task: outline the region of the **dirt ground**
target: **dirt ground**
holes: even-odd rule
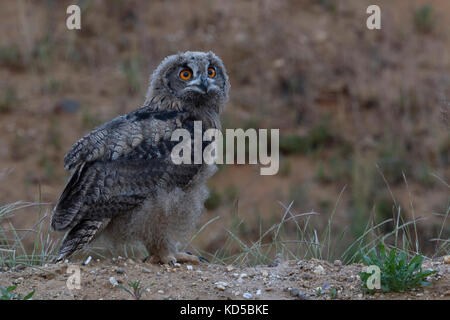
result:
[[[156,265],[119,257],[106,260],[92,259],[88,264],[74,263],[49,264],[42,267],[18,267],[0,272],[0,286],[5,287],[17,283],[17,292],[24,295],[35,289],[34,299],[88,300],[133,299],[133,297],[119,286],[128,287],[128,283],[140,280],[143,291],[141,299],[182,299],[197,300],[222,299],[235,300],[242,299],[257,300],[272,299],[276,300],[293,299],[307,300],[312,299],[327,300],[331,299],[354,300],[369,299],[450,300],[450,265],[444,263],[442,258],[425,262],[423,267],[438,270],[432,277],[433,286],[418,289],[405,293],[377,293],[373,295],[363,294],[358,274],[365,267],[359,264],[341,265],[338,260],[334,264],[319,260],[274,262],[271,266],[262,266],[243,268],[205,263],[197,265],[177,264],[173,267],[162,265]],[[67,282],[72,273],[68,273],[68,266],[76,266],[80,267],[81,289],[68,290]]]

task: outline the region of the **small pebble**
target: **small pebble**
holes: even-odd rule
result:
[[[305,273],[301,275],[302,279],[307,280],[311,279],[312,277],[313,276],[309,273]]]
[[[193,269],[194,268],[190,265],[185,266],[187,267],[187,270],[192,271]]]
[[[65,99],[58,102],[54,109],[55,112],[74,113],[78,111],[80,108],[80,103],[76,100],[69,99]]]
[[[325,269],[320,265],[319,265],[315,267],[313,272],[316,274],[323,274],[325,273]]]
[[[252,294],[251,294],[247,292],[245,293],[243,293],[243,298],[247,299],[251,299],[252,298]]]
[[[301,300],[306,300],[308,299],[308,295],[302,291],[301,290],[298,294],[298,298]]]
[[[446,255],[448,256],[444,256],[444,263],[446,264],[450,264],[450,255]]]
[[[13,269],[15,270],[13,271],[20,271],[24,269],[25,269],[25,265],[21,264],[16,265]]]
[[[219,281],[221,282],[216,282],[215,285],[218,290],[222,291],[226,290],[225,289],[228,285],[228,283],[227,282]]]
[[[256,295],[261,295],[261,291],[259,288],[256,292]]]
[[[293,288],[289,290],[291,296],[295,297],[298,296],[299,292],[299,290],[295,288]]]
[[[326,290],[330,289],[331,286],[330,285],[328,282],[324,282],[322,286],[322,289]]]
[[[232,265],[228,265],[226,268],[227,271],[230,272],[234,270],[234,267]]]
[[[114,277],[110,277],[109,280],[109,281],[113,287],[115,287],[119,285],[117,281]]]
[[[90,255],[83,263],[83,265],[87,265],[91,262],[92,258]]]
[[[338,267],[342,266],[342,261],[340,260],[335,260],[333,264]]]

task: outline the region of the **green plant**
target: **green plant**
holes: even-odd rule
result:
[[[97,127],[102,124],[103,120],[100,117],[93,113],[88,109],[87,109],[83,112],[81,121],[84,128],[89,129],[91,129]]]
[[[10,204],[0,205],[0,267],[13,267],[20,264],[28,266],[40,266],[53,260],[60,242],[52,240],[50,236],[50,227],[48,223],[49,215],[48,211],[43,214],[42,203],[15,202]],[[29,229],[21,229],[15,228],[10,219],[26,208],[38,207],[37,217],[38,221]],[[31,250],[26,244],[27,240],[31,240]]]
[[[327,118],[323,118],[317,125],[312,128],[308,134],[307,139],[308,152],[312,153],[312,152],[321,150],[328,144],[332,142],[334,136],[330,129],[329,121]]]
[[[316,290],[316,296],[319,297],[323,294],[322,288],[318,287]]]
[[[281,137],[280,135],[279,148],[280,152],[284,154],[289,155],[288,154],[303,153],[307,151],[307,140],[306,138],[294,135],[282,135]]]
[[[433,10],[433,8],[430,4],[426,4],[416,9],[414,13],[414,23],[416,28],[419,32],[426,33],[431,32],[435,24],[435,18]]]
[[[329,295],[331,299],[335,299],[337,296],[337,289],[336,287],[332,287],[330,290]]]
[[[0,113],[6,112],[10,112],[18,101],[18,100],[15,88],[11,87],[10,87],[5,90],[5,91],[0,97]]]
[[[11,46],[4,46],[0,47],[0,65],[13,69],[20,69],[24,67],[24,64],[22,55],[20,49],[17,45],[13,45]]]
[[[35,292],[34,290],[28,293],[27,295],[23,296],[19,293],[12,292],[18,287],[15,285],[6,288],[2,287],[0,287],[1,293],[0,300],[27,300],[31,299]]]
[[[129,282],[128,285],[129,289],[121,285],[118,286],[118,288],[122,289],[128,293],[136,300],[140,300],[142,296],[143,292],[146,288],[142,288],[140,281],[141,280],[137,280],[133,282]]]
[[[209,210],[214,210],[216,209],[220,206],[222,202],[222,198],[220,194],[217,190],[216,188],[212,187],[210,189],[210,193],[208,198],[205,202],[205,207]]]
[[[408,256],[406,252],[402,250],[397,251],[397,248],[393,248],[388,252],[382,241],[378,244],[379,252],[377,252],[376,248],[372,248],[366,255],[361,251],[362,262],[367,266],[374,265],[380,267],[381,285],[381,290],[385,292],[403,292],[415,287],[431,285],[431,282],[426,281],[425,278],[435,273],[435,270],[422,270],[423,256],[419,254],[414,256],[408,263]],[[363,283],[363,287],[367,292],[372,293],[376,290],[367,288],[367,281],[373,274],[365,271],[358,274]]]
[[[137,56],[132,56],[124,61],[122,64],[122,71],[127,81],[128,89],[131,94],[138,94],[141,89],[141,85],[140,62],[140,58]]]
[[[335,0],[316,0],[317,5],[318,4],[327,10],[331,12],[335,12],[337,8],[337,2],[336,4]]]

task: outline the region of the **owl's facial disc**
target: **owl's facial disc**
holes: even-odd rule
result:
[[[182,67],[179,73],[179,78],[184,84],[183,93],[193,93],[197,94],[204,95],[213,91],[220,90],[216,83],[216,70],[213,65],[206,64],[202,65],[194,64],[192,65],[188,64],[188,66]]]
[[[205,94],[208,92],[209,86],[208,80],[206,76],[202,74],[195,79],[187,83],[186,88],[185,86],[184,92],[191,91],[197,92],[201,94]]]

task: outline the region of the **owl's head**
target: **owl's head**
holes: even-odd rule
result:
[[[189,51],[166,57],[156,69],[151,77],[149,90],[147,94],[147,99],[156,96],[160,96],[168,98],[174,98],[185,103],[185,105],[200,108],[211,107],[221,111],[227,100],[230,86],[226,70],[220,58],[216,56],[213,52],[194,52]]]

